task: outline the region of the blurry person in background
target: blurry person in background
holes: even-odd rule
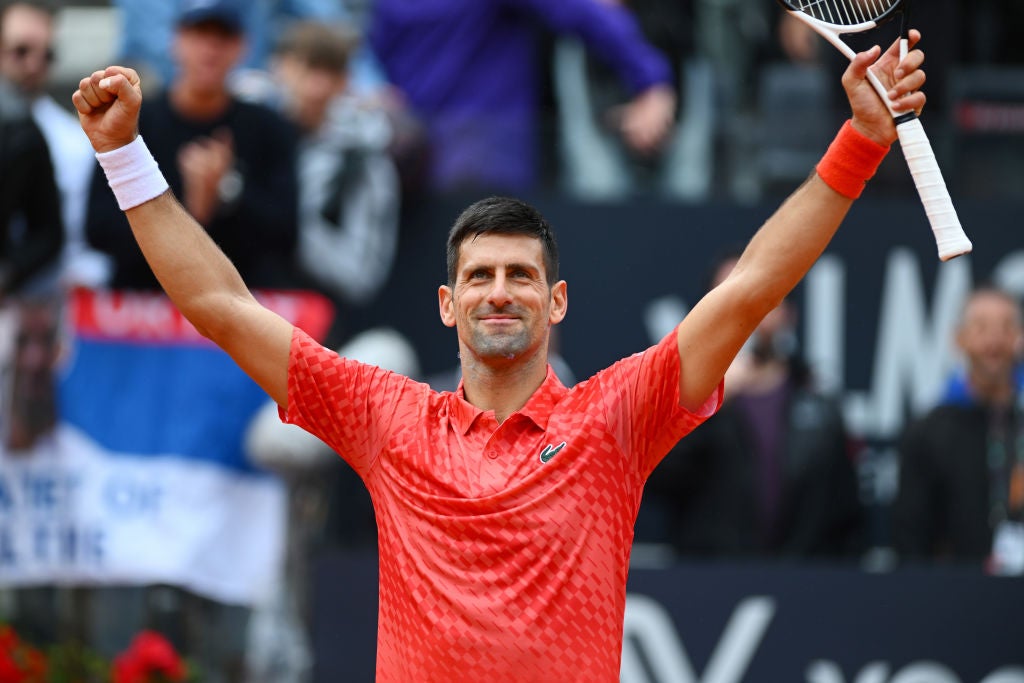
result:
[[[766,315],[725,375],[725,400],[720,411],[681,443],[648,480],[648,510],[641,510],[637,539],[651,533],[670,543],[680,555],[805,558],[855,558],[862,547],[863,512],[858,495],[854,442],[849,437],[837,402],[815,390],[813,376],[799,353],[796,332],[797,313],[788,298]],[[710,289],[720,285],[732,270],[739,256],[739,250],[722,256],[711,271]]]
[[[14,463],[45,469],[48,464],[60,460],[66,453],[75,453],[81,445],[74,431],[60,421],[58,412],[56,368],[62,351],[61,326],[61,298],[50,293],[20,297],[5,304],[0,320],[0,362],[3,368],[3,394],[0,400],[0,471],[11,472]],[[0,589],[0,599],[4,606],[4,620],[22,633],[38,642],[53,642],[59,630],[62,598],[66,604],[67,595],[51,584]],[[13,514],[7,510],[8,517],[20,518],[20,511]]]
[[[167,90],[150,99],[139,122],[140,130],[168,181],[193,216],[229,256],[253,288],[290,288],[297,285],[294,258],[297,240],[298,195],[295,169],[296,131],[289,122],[266,106],[240,101],[227,88],[228,74],[241,58],[246,44],[243,31],[246,6],[239,0],[183,0],[178,16],[173,51],[179,70]],[[90,243],[113,258],[112,288],[157,290],[158,285],[140,252],[126,241],[131,229],[108,190],[100,173],[95,175],[91,187],[87,232]]]
[[[370,305],[391,274],[399,233],[400,187],[398,174],[388,151],[392,133],[387,114],[349,91],[349,59],[359,39],[350,29],[309,21],[293,23],[284,33],[272,59],[273,71],[286,115],[299,127],[301,134],[298,157],[299,220],[298,263],[315,288],[329,296],[336,306],[338,325],[326,343],[333,346],[360,331],[359,312]]]
[[[27,105],[10,83],[0,77],[0,306],[7,297],[30,286],[35,278],[52,284],[52,277],[46,278],[57,267],[64,238],[60,210],[60,202],[51,161],[45,139],[32,119]],[[0,43],[0,50],[5,53],[15,47]]]
[[[901,460],[899,492],[894,511],[894,533],[897,551],[907,560],[927,560],[978,564],[988,561],[988,568],[995,573],[1024,574],[1024,417],[1021,404],[1021,374],[1019,366],[1024,338],[1020,303],[1008,292],[984,285],[968,296],[954,340],[963,357],[964,373],[953,378],[938,406],[908,425],[899,446]]]
[[[60,309],[58,301],[53,297],[21,299],[15,306],[15,330],[9,381],[7,385],[6,408],[3,418],[5,426],[5,450],[15,455],[33,451],[44,437],[52,434],[58,422],[57,394],[54,374],[60,351],[59,329]]]
[[[676,97],[668,61],[646,42],[631,11],[621,5],[591,0],[560,0],[554,3],[531,0],[374,0],[369,30],[370,44],[390,83],[397,87],[426,128],[431,153],[428,186],[443,191],[474,189],[517,192],[533,189],[538,179],[540,89],[546,72],[539,58],[542,29],[578,35],[587,47],[609,64],[627,87],[631,100],[622,108],[618,130],[631,148],[645,154],[661,147],[674,122]]]
[[[112,0],[111,4],[117,8],[121,21],[120,44],[117,48],[118,60],[137,68],[148,77],[147,83],[166,86],[173,80],[179,68],[172,56],[176,21],[182,0]],[[245,0],[242,18],[243,30],[247,37],[245,48],[237,66],[242,69],[265,69],[272,50],[282,29],[288,26],[291,21],[305,19],[334,22],[350,19],[343,0]],[[217,4],[212,0],[194,4]]]
[[[0,54],[0,72],[28,103],[32,117],[46,139],[61,197],[61,205],[65,234],[65,244],[60,272],[55,274],[65,286],[99,287],[105,284],[109,276],[109,263],[105,257],[87,246],[84,235],[84,225],[91,174],[95,165],[92,149],[75,116],[46,92],[55,58],[55,4],[42,0],[8,0],[0,4],[0,43],[5,47]]]

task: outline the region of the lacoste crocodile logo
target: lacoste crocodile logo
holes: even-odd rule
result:
[[[547,463],[560,451],[566,446],[566,442],[564,441],[557,446],[553,446],[549,444],[542,449],[539,458],[542,463]]]

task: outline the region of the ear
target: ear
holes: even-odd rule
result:
[[[567,311],[567,285],[566,281],[562,280],[553,285],[551,292],[551,306],[549,316],[549,323],[553,325],[557,324],[563,320]]]
[[[452,288],[447,285],[441,285],[438,290],[439,308],[439,312],[443,324],[448,327],[455,327],[456,323],[456,318],[454,308],[454,298]]]

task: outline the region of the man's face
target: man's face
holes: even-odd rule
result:
[[[227,76],[241,57],[244,46],[244,40],[241,34],[232,31],[217,22],[206,22],[195,25],[181,27],[177,30],[174,46],[174,53],[179,70],[178,77],[181,82],[200,93],[207,94],[211,93],[216,94],[226,91]]]
[[[40,94],[45,88],[49,75],[49,68],[53,59],[53,27],[51,19],[47,13],[25,5],[13,5],[7,9],[4,15],[0,43],[0,73],[27,95],[32,96]]]
[[[318,129],[325,119],[330,103],[345,90],[347,79],[344,73],[325,68],[311,66],[303,60],[290,55],[283,55],[274,63],[278,79],[285,89],[288,109],[291,116],[304,130],[313,131]]]
[[[981,292],[974,295],[965,307],[963,319],[957,335],[957,343],[965,358],[971,372],[992,380],[1004,379],[1011,376],[1021,350],[1023,329],[1019,311],[1014,302],[995,292]]]
[[[25,306],[20,311],[20,323],[16,338],[15,361],[16,383],[18,387],[17,393],[21,398],[28,399],[50,395],[53,390],[53,369],[57,359],[59,348],[57,334],[57,323],[54,310],[47,306]]]
[[[510,362],[531,356],[545,348],[550,326],[563,320],[566,309],[566,283],[562,280],[550,288],[546,280],[541,241],[526,235],[485,234],[468,238],[461,246],[454,285],[440,287],[439,300],[442,319],[447,326],[457,326],[461,349],[479,360],[494,362]]]

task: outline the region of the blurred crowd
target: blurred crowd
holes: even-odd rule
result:
[[[0,460],[33,451],[55,424],[52,370],[58,350],[61,302],[75,288],[153,291],[157,288],[70,108],[70,86],[52,73],[63,48],[56,29],[68,5],[109,8],[118,25],[117,61],[140,70],[147,95],[139,128],[174,192],[256,289],[316,291],[331,302],[336,315],[323,342],[352,356],[419,378],[415,349],[391,330],[370,328],[367,313],[389,279],[408,216],[430,196],[465,193],[558,194],[587,202],[654,196],[678,202],[751,201],[790,190],[804,178],[844,117],[836,87],[842,56],[768,0],[116,0],[112,3],[3,0],[0,7],[0,333],[11,370],[5,372],[3,444]],[[670,548],[676,557],[823,559],[855,561],[871,548],[858,491],[859,438],[846,428],[837,401],[819,391],[796,341],[796,310],[786,301],[764,321],[728,376],[722,412],[677,446],[651,479],[637,522],[637,542]],[[1018,301],[998,289],[982,286],[967,301],[955,340],[965,362],[938,406],[912,423],[898,446],[903,466],[891,533],[895,550],[905,558],[971,562],[997,573],[1024,573],[1024,426],[1018,403],[1022,322]],[[254,418],[245,438],[253,463],[278,475],[289,491],[286,579],[270,604],[239,610],[170,587],[134,599],[145,626],[188,621],[172,630],[184,648],[217,629],[219,651],[204,654],[209,680],[309,680],[309,560],[317,546],[374,547],[373,511],[357,480],[321,442],[280,423],[269,405]],[[925,35],[929,80],[925,124],[959,197],[1008,197],[1019,185],[1024,103],[1024,46],[1009,33],[1024,22],[1024,5],[1017,0],[934,0],[912,21]],[[44,622],[64,619],[92,599],[45,588],[1,592],[0,622],[30,623],[43,638],[81,632]],[[894,153],[884,164],[873,192],[913,193],[903,161]],[[725,253],[708,273],[708,289],[724,278],[736,255]],[[454,389],[452,376],[427,378],[439,388]]]

